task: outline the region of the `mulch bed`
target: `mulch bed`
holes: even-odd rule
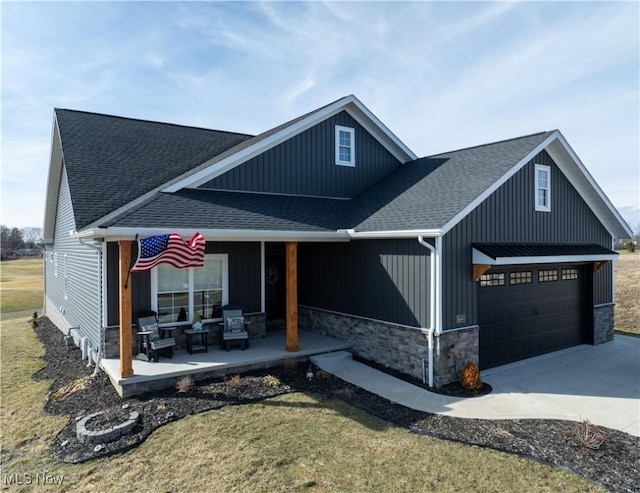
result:
[[[612,492],[640,492],[640,438],[615,430],[598,427],[608,436],[598,450],[580,450],[569,435],[575,423],[561,420],[488,420],[456,418],[416,411],[393,403],[323,372],[319,372],[309,381],[306,376],[307,365],[273,368],[260,372],[250,372],[238,376],[199,382],[191,389],[185,392],[169,389],[124,399],[120,399],[103,371],[92,377],[93,369],[82,362],[79,349],[66,349],[62,333],[44,316],[34,331],[45,349],[45,367],[35,375],[34,379],[51,379],[50,395],[45,407],[47,413],[70,416],[69,423],[60,431],[52,446],[52,453],[60,461],[76,463],[120,453],[137,446],[157,428],[186,416],[231,405],[252,403],[289,392],[309,392],[344,401],[383,419],[421,434],[520,455],[576,474]],[[98,445],[83,444],[75,438],[76,421],[91,413],[124,406],[129,411],[139,411],[141,419],[131,433],[114,442]],[[82,384],[71,389],[67,385],[83,378]]]

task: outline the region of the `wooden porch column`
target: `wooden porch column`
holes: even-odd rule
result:
[[[287,242],[286,245],[286,351],[293,352],[299,351],[298,338],[298,312],[297,289],[297,242]]]
[[[119,301],[120,361],[120,378],[124,378],[133,376],[132,359],[132,332],[131,309],[132,305],[131,300],[131,279],[129,273],[131,258],[131,241],[127,240],[120,240],[119,243]]]

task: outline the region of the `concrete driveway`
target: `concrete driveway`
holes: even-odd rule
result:
[[[476,398],[462,399],[439,395],[409,384],[344,357],[325,355],[314,360],[319,367],[359,386],[412,409],[464,418],[502,419],[535,418],[539,419],[588,420],[594,424],[623,431],[640,437],[640,339],[616,335],[614,341],[597,346],[583,345],[481,372],[483,380],[493,387],[491,394]]]

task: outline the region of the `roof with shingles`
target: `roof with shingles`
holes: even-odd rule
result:
[[[531,135],[422,158],[400,167],[393,173],[355,199],[352,216],[353,228],[357,231],[440,229],[489,188],[554,132],[542,132]]]
[[[113,220],[100,225],[135,228],[152,227],[208,229],[231,229],[293,231],[333,231],[352,228],[359,232],[372,231],[435,229],[443,226],[549,136],[551,131],[420,159],[404,165],[351,201],[245,193],[197,190],[184,190],[174,193],[159,193],[157,197]]]
[[[174,193],[160,193],[151,200],[118,218],[100,225],[104,227],[157,228],[180,228],[234,230],[250,230],[312,232],[334,232],[343,226],[347,214],[349,203],[343,200],[221,191],[216,191],[197,189],[185,189]]]
[[[203,162],[250,138],[250,135],[140,120],[72,110],[56,109],[55,113],[61,141],[77,229],[79,230],[159,186],[199,165]]]

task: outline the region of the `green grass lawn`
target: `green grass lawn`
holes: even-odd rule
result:
[[[0,263],[0,313],[8,313],[26,310],[36,309],[40,311],[43,305],[43,259],[30,259],[24,260],[4,261]]]
[[[626,251],[621,251],[619,258],[615,263],[615,327],[617,332],[628,335],[640,337],[640,252],[630,253]]]
[[[0,374],[1,483],[4,490],[11,474],[45,474],[64,477],[61,487],[38,487],[36,491],[173,491],[210,492],[214,491],[259,492],[397,492],[426,491],[449,492],[576,492],[599,490],[578,477],[529,460],[493,451],[417,435],[372,416],[341,401],[306,393],[289,394],[254,404],[233,406],[189,417],[159,429],[144,443],[125,454],[76,465],[57,463],[48,448],[68,419],[43,413],[49,382],[34,382],[30,376],[44,364],[39,357],[43,351],[28,324],[28,317],[5,319],[0,336],[1,359]],[[34,484],[9,486],[10,491],[34,491]]]

